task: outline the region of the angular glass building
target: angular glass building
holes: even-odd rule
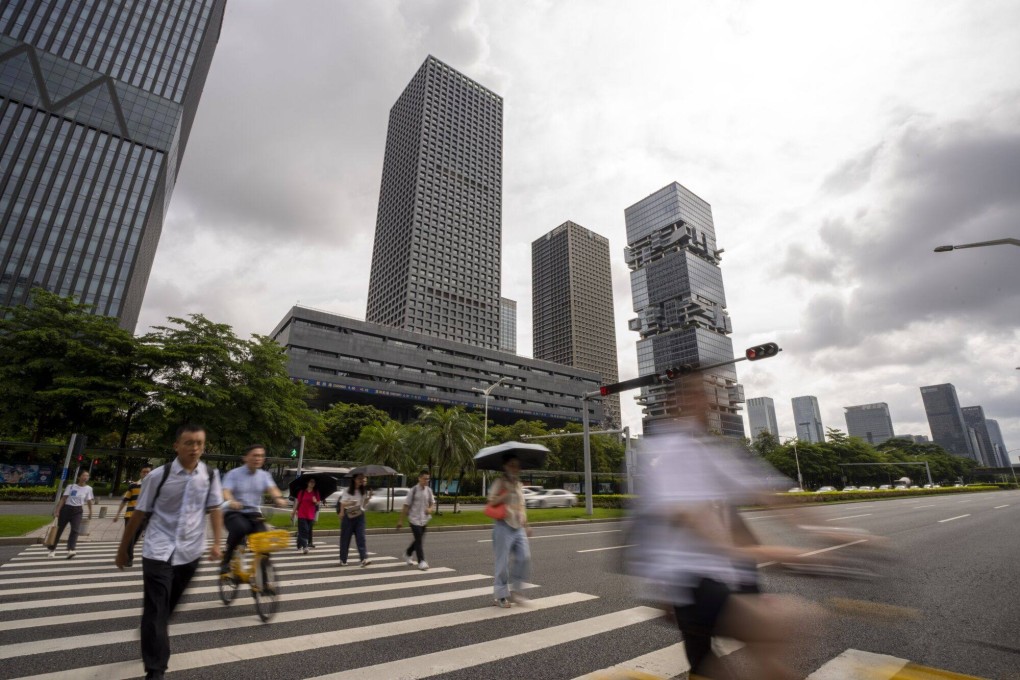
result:
[[[888,404],[884,402],[844,407],[848,434],[864,440],[873,445],[877,445],[895,437]]]
[[[802,441],[807,441],[813,443],[824,443],[824,430],[820,414],[819,402],[815,396],[802,396],[791,399],[797,438]]]
[[[971,434],[963,416],[955,386],[947,383],[938,385],[924,386],[920,388],[927,418],[930,426],[933,441],[949,452],[979,461],[979,452],[976,448],[976,435]]]
[[[0,8],[0,306],[25,303],[36,286],[92,304],[97,313],[119,317],[122,326],[132,331],[136,324],[166,212],[219,35],[226,0],[126,0],[95,2],[60,0],[10,0]]]
[[[629,328],[640,333],[637,345],[639,375],[646,375],[684,364],[705,365],[733,359],[732,328],[726,304],[711,206],[686,188],[674,182],[626,209],[625,214],[628,245],[624,256],[630,269],[634,310],[638,316],[629,322]],[[730,365],[700,374],[705,384],[694,386],[688,377],[682,390],[671,384],[643,388],[638,399],[644,410],[644,432],[654,429],[657,421],[697,418],[710,430],[734,437],[744,437],[743,419],[739,411],[744,398],[734,367]]]
[[[998,467],[1002,465],[997,451],[993,444],[984,411],[982,406],[961,407],[961,412],[966,426],[974,431],[978,444],[976,451],[979,463],[987,467]]]
[[[533,320],[534,358],[593,371],[599,375],[603,384],[616,383],[619,377],[609,240],[569,220],[532,242]],[[620,426],[621,418],[619,393],[603,398],[607,424],[614,428]]]
[[[492,349],[499,348],[501,265],[502,132],[503,98],[429,55],[390,110],[367,304],[366,321]]]
[[[500,343],[499,350],[503,352],[516,353],[517,349],[516,337],[517,335],[517,301],[501,297],[500,300]]]
[[[746,404],[751,436],[752,440],[764,431],[779,439],[779,432],[773,398],[768,397],[748,398]]]

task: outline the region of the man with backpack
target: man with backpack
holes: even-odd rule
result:
[[[429,566],[424,557],[423,543],[426,526],[435,509],[435,496],[429,487],[430,475],[428,471],[424,469],[419,473],[418,482],[410,491],[406,497],[403,507],[401,517],[397,519],[396,528],[401,529],[404,518],[408,519],[413,534],[414,540],[407,549],[405,555],[408,565],[412,566],[416,564],[421,571],[427,570]]]
[[[141,649],[147,680],[164,678],[170,655],[168,623],[172,613],[195,573],[205,548],[207,512],[211,516],[214,538],[209,557],[212,562],[220,559],[223,524],[221,511],[222,493],[218,475],[200,460],[205,448],[206,434],[203,426],[183,424],[177,431],[173,448],[177,455],[173,461],[152,471],[144,480],[135,510],[125,529],[116,558],[116,565],[120,570],[130,565],[132,547],[143,527],[147,530],[142,553],[144,598],[141,626]]]

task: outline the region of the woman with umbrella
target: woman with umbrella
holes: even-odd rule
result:
[[[337,513],[341,515],[340,556],[340,566],[346,566],[352,536],[355,536],[361,566],[366,567],[370,562],[366,548],[365,531],[366,524],[364,510],[373,493],[371,489],[367,489],[367,476],[352,469],[352,477],[349,487],[345,489],[337,503]]]
[[[313,538],[313,528],[322,499],[316,488],[317,479],[311,476],[306,479],[305,487],[297,492],[293,510],[291,514],[292,520],[296,517],[298,525],[297,548],[306,554],[314,547]]]

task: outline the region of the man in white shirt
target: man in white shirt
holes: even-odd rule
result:
[[[54,511],[54,516],[58,521],[57,531],[53,544],[48,546],[48,556],[52,558],[56,557],[55,551],[61,535],[65,527],[70,524],[71,529],[67,544],[68,551],[66,559],[72,559],[76,554],[76,546],[83,515],[83,507],[87,504],[89,511],[88,519],[92,520],[92,511],[94,500],[93,489],[87,485],[90,476],[87,471],[83,471],[78,475],[77,483],[69,485],[64,491]]]
[[[229,573],[231,556],[234,550],[246,536],[254,532],[266,530],[259,507],[266,493],[270,494],[278,507],[286,507],[287,504],[270,474],[262,468],[266,455],[265,447],[261,444],[252,444],[245,449],[242,456],[244,465],[228,472],[223,479],[223,494],[228,507],[224,520],[228,533],[226,549],[223,555],[221,565],[221,573]]]
[[[404,517],[408,519],[414,538],[405,553],[406,562],[412,566],[417,565],[420,570],[427,570],[429,566],[424,557],[423,543],[426,526],[435,509],[435,500],[433,492],[429,487],[430,475],[428,471],[423,469],[419,474],[418,482],[410,491],[405,499],[401,517],[397,519],[396,528],[401,529]]]
[[[220,544],[224,527],[221,513],[222,493],[218,475],[199,460],[205,449],[206,432],[202,426],[184,425],[178,429],[173,447],[177,455],[170,465],[157,468],[144,479],[136,507],[122,537],[116,559],[117,568],[122,569],[130,563],[130,548],[137,533],[148,518],[142,556],[144,597],[141,627],[141,649],[147,679],[156,680],[164,677],[170,655],[168,622],[176,606],[195,573],[205,548],[207,512],[212,520],[214,539],[208,559],[215,561],[221,557]]]

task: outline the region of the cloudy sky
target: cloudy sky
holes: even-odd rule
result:
[[[502,294],[519,302],[518,351],[531,355],[530,242],[569,218],[609,238],[612,250],[621,379],[637,372],[628,269],[623,262],[624,208],[676,180],[712,204],[736,347],[774,339],[786,350],[776,359],[738,368],[747,395],[775,398],[781,433],[794,433],[790,398],[808,393],[820,399],[824,424],[845,429],[842,406],[885,400],[898,433],[929,434],[918,386],[952,381],[964,405],[979,404],[1002,425],[1008,447],[1020,447],[1020,248],[1005,246],[933,254],[933,246],[1020,235],[1020,4],[1010,0],[836,2],[733,0],[422,0],[361,2],[333,0],[229,1],[223,30],[166,222],[138,330],[171,316],[199,312],[247,333],[268,333],[295,302],[363,319],[388,111],[427,54],[432,54],[505,97]],[[624,396],[624,421],[640,429],[640,411]]]

